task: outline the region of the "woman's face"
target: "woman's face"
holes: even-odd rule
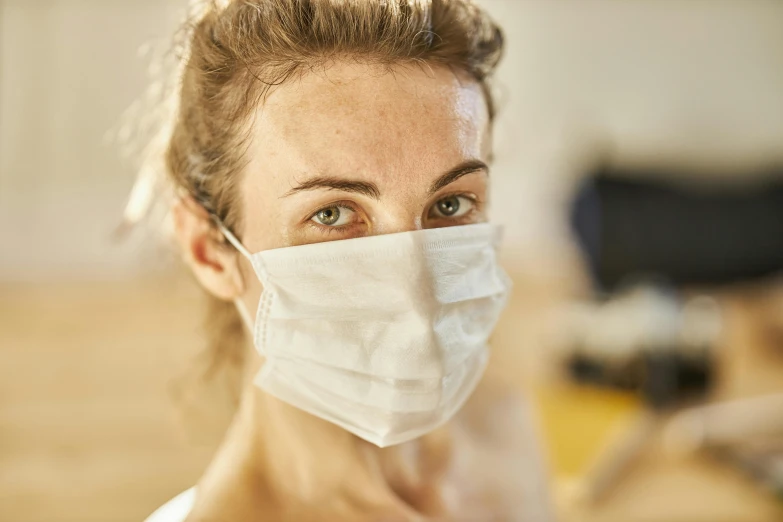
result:
[[[242,242],[251,253],[269,249],[422,229],[485,222],[488,190],[489,125],[487,107],[479,84],[456,76],[446,68],[406,67],[389,70],[376,66],[342,64],[276,88],[255,114],[246,170],[240,186],[243,226],[239,232]],[[253,283],[247,305],[252,310],[257,305],[260,287]],[[247,265],[244,282],[257,281]]]
[[[485,221],[488,190],[489,121],[487,108],[481,88],[476,81],[458,76],[445,67],[392,67],[339,63],[322,72],[310,73],[273,89],[251,119],[251,137],[247,154],[248,161],[239,188],[242,222],[237,234],[249,252],[321,242],[430,228],[463,225]],[[250,311],[256,308],[261,289],[248,263],[242,260],[240,291]],[[216,294],[227,297],[225,290]]]
[[[243,243],[252,252],[275,248],[429,228],[469,224],[484,221],[487,191],[488,116],[481,89],[476,82],[458,78],[447,69],[397,68],[391,72],[378,66],[338,64],[323,73],[315,73],[277,88],[255,114],[248,157],[249,161],[240,188],[243,222],[240,232]]]

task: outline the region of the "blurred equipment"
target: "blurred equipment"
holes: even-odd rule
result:
[[[566,332],[564,361],[570,377],[578,383],[627,390],[639,394],[648,408],[640,413],[615,434],[610,445],[592,466],[578,492],[578,500],[594,503],[603,500],[626,474],[641,453],[649,446],[651,438],[666,412],[684,402],[703,398],[712,387],[715,372],[714,355],[721,329],[721,317],[718,305],[713,299],[703,296],[684,298],[672,289],[659,284],[645,283],[624,289],[600,303],[582,303],[569,309],[565,318]]]
[[[707,392],[714,379],[713,353],[721,330],[721,320],[718,305],[711,298],[704,296],[682,298],[674,290],[658,285],[645,284],[626,289],[610,297],[604,303],[583,303],[571,309],[567,318],[566,365],[571,377],[580,383],[638,391],[648,404],[658,409],[673,405],[689,398],[699,398]]]
[[[572,226],[595,284],[596,300],[571,308],[566,317],[563,362],[570,379],[582,384],[628,390],[641,396],[648,409],[613,439],[612,447],[595,462],[581,489],[583,499],[595,503],[609,494],[643,452],[660,426],[665,426],[665,442],[683,454],[697,448],[738,468],[774,492],[781,489],[780,429],[782,416],[779,396],[690,409],[667,419],[675,409],[706,398],[716,382],[717,371],[715,354],[722,328],[721,309],[713,298],[685,290],[696,286],[705,290],[735,283],[774,277],[783,271],[783,183],[775,180],[757,184],[674,182],[676,173],[599,169],[576,193],[571,209]],[[753,434],[776,432],[773,440],[748,436]],[[783,170],[766,179],[782,179]]]

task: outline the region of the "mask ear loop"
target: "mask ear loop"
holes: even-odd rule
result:
[[[233,247],[252,263],[251,255],[250,253],[233,233],[224,225],[218,217],[213,214],[210,215],[220,231]],[[233,301],[245,325],[251,333],[254,331],[254,322],[247,309],[243,301],[238,297],[233,300]]]
[[[235,248],[245,257],[252,262],[252,255],[242,244],[239,240],[222,222],[218,217],[211,213],[211,216],[216,225],[224,236],[229,242]]]

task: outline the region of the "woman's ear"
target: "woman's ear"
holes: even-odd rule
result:
[[[177,200],[172,208],[172,212],[175,234],[185,261],[190,267],[198,280],[210,293],[221,299],[232,300],[240,296],[244,291],[244,284],[239,265],[238,252],[231,245],[227,244],[220,231],[216,229],[207,211],[190,197],[184,197]]]

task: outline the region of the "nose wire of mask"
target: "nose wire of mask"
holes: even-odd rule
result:
[[[280,400],[337,425],[380,447],[401,443],[423,435],[449,420],[469,397],[483,373],[488,357],[487,341],[506,302],[510,282],[496,260],[497,226],[479,224],[392,234],[267,250],[252,255],[227,228],[220,226],[227,239],[249,260],[264,287],[255,322],[239,300],[236,305],[252,332],[256,348],[266,360],[254,383]]]

